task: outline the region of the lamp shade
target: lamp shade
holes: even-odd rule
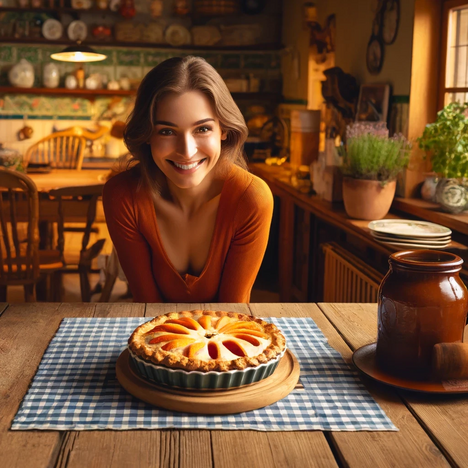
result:
[[[93,62],[105,60],[107,58],[106,55],[97,52],[89,46],[84,45],[78,42],[76,45],[69,46],[62,51],[57,53],[51,54],[51,58],[58,61],[71,62]]]

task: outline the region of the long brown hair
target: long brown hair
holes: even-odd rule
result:
[[[182,58],[176,57],[166,60],[154,68],[145,76],[138,89],[134,108],[128,120],[124,133],[124,140],[127,147],[133,157],[129,164],[139,161],[139,166],[143,180],[154,194],[161,193],[161,172],[153,160],[150,146],[148,142],[153,132],[157,105],[168,93],[182,93],[195,90],[202,92],[212,103],[222,131],[226,132],[226,139],[221,141],[221,150],[220,161],[236,164],[246,169],[247,165],[243,153],[243,145],[248,135],[248,131],[243,117],[222,78],[214,68],[202,58],[193,56],[187,56]]]

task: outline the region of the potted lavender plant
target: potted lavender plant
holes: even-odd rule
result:
[[[341,168],[343,175],[343,199],[347,215],[353,218],[368,220],[381,219],[388,213],[395,194],[397,176],[408,164],[411,145],[403,135],[399,134],[389,138],[385,123],[360,122],[347,126],[346,143],[340,150],[343,161]]]

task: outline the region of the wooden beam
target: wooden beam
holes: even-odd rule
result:
[[[441,0],[415,0],[411,78],[408,138],[413,141],[423,133],[426,124],[435,121],[438,106],[440,49],[441,23],[443,5]],[[415,197],[418,186],[424,179],[423,173],[429,169],[424,157],[424,153],[415,142],[409,167],[406,171],[405,197]]]

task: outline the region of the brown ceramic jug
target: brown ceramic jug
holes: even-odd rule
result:
[[[462,342],[468,308],[468,290],[459,276],[463,260],[456,255],[448,252],[429,250],[399,251],[391,255],[389,259],[390,268],[379,287],[378,310],[378,334],[376,352],[378,365],[384,370],[396,375],[417,380],[425,380],[430,378],[431,366],[431,357],[434,345],[440,343]]]

